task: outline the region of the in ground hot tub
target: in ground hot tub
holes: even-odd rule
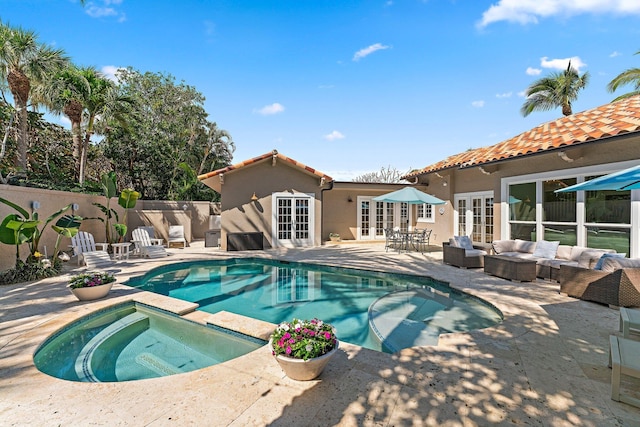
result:
[[[164,311],[137,303],[131,302],[95,312],[70,324],[46,340],[34,354],[35,366],[44,373],[66,380],[86,382],[116,382],[151,378],[187,372],[230,360],[255,350],[266,344],[265,341],[211,325],[205,326]]]

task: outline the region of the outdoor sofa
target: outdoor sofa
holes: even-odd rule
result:
[[[534,242],[517,239],[511,240],[497,240],[492,243],[492,248],[495,255],[534,260],[536,261],[536,277],[548,280],[560,281],[560,266],[567,265],[589,269],[593,269],[597,264],[601,257],[606,253],[610,254],[615,252],[615,250],[603,249],[594,249],[586,247],[577,246],[561,245],[557,242],[542,241]]]
[[[600,269],[586,268],[578,266],[564,265],[560,267],[560,292],[569,296],[581,299],[619,307],[633,307],[640,306],[640,258],[631,259],[619,257],[606,257],[601,264]]]

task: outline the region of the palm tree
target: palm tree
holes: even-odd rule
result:
[[[634,84],[634,89],[633,91],[619,96],[611,102],[616,102],[623,99],[640,94],[640,68],[632,68],[626,70],[617,76],[609,83],[607,87],[608,91],[612,93],[618,89],[618,87],[630,84]],[[634,54],[640,54],[640,50]]]
[[[43,83],[48,76],[68,62],[68,58],[64,54],[62,49],[53,49],[37,41],[37,36],[34,32],[25,30],[19,27],[13,28],[0,21],[0,78],[7,81],[16,108],[18,129],[16,167],[27,171],[28,129],[28,114],[27,109],[31,88]]]
[[[549,76],[536,81],[525,90],[526,99],[521,109],[521,114],[526,117],[533,111],[547,111],[561,106],[563,115],[567,116],[572,114],[572,102],[576,100],[579,91],[587,86],[589,79],[589,75],[586,71],[581,77],[575,69],[571,67],[570,60],[567,69],[563,72],[557,73],[553,73]]]
[[[33,99],[38,102],[46,105],[53,114],[63,114],[67,116],[71,122],[71,126],[73,145],[73,155],[75,162],[75,169],[76,180],[79,176],[82,148],[82,119],[86,101],[90,97],[91,88],[85,75],[96,71],[92,68],[79,68],[74,65],[70,65],[55,73],[46,84],[41,85],[33,91]]]

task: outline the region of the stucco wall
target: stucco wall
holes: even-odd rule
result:
[[[272,228],[272,193],[281,192],[313,194],[315,199],[314,208],[314,245],[321,245],[320,223],[322,203],[321,196],[320,177],[306,173],[280,160],[273,166],[270,160],[224,174],[224,182],[222,186],[221,215],[222,230],[221,245],[223,250],[227,250],[227,234],[238,232],[262,232],[264,236],[264,249],[273,247]],[[251,202],[254,192],[259,199],[255,202]]]
[[[79,208],[75,213],[84,218],[100,217],[105,218],[101,210],[91,204],[94,202],[106,205],[106,200],[104,196],[94,195],[88,195],[68,192],[45,190],[16,186],[0,185],[0,197],[8,200],[31,212],[30,206],[33,201],[37,201],[41,204],[37,212],[42,223],[39,228],[42,230],[44,223],[48,217],[68,204],[78,203]],[[97,241],[105,241],[105,226],[100,220],[87,220],[82,221],[81,230],[92,233]],[[0,243],[0,270],[11,268],[15,265],[15,247]],[[51,256],[55,246],[57,235],[50,227],[55,220],[44,229],[40,243],[40,250],[44,251],[46,245],[47,254]],[[17,212],[3,203],[0,203],[0,221],[8,215]],[[113,198],[110,206],[115,209],[122,219],[123,210],[117,203],[117,199]],[[27,243],[20,246],[21,259],[25,259],[29,252]],[[60,245],[61,250],[69,250],[70,239],[64,237]],[[66,214],[72,214],[69,209]]]

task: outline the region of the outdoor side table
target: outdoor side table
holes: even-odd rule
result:
[[[113,258],[114,260],[118,260],[129,259],[130,249],[130,247],[131,243],[115,243],[111,245],[113,248]]]
[[[484,255],[484,272],[502,278],[515,281],[524,281],[528,282],[536,280],[536,261],[513,257],[494,255]]]
[[[640,310],[636,309],[631,309],[623,307],[619,307],[619,329],[622,333],[624,338],[629,338],[631,333],[640,333]]]

